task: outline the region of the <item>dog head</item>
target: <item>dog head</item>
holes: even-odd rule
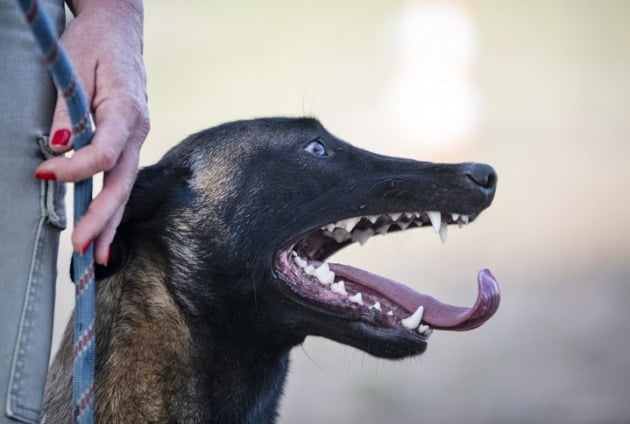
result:
[[[479,164],[438,164],[381,156],[355,147],[331,135],[316,119],[271,118],[229,123],[194,134],[167,153],[160,162],[140,172],[112,251],[111,266],[98,269],[99,278],[115,272],[141,251],[151,251],[165,271],[167,288],[179,305],[199,323],[212,320],[224,322],[225,331],[245,331],[274,344],[294,345],[310,334],[323,336],[358,348],[376,356],[398,358],[424,352],[431,329],[465,330],[479,326],[495,313],[499,300],[498,286],[488,270],[479,273],[479,297],[472,309],[447,305],[390,280],[353,267],[325,262],[338,250],[354,242],[363,244],[371,236],[419,227],[432,227],[445,239],[449,225],[471,223],[492,202],[498,177],[490,166]]]

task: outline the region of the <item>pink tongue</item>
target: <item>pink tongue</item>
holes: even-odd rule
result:
[[[340,264],[329,264],[331,270],[338,276],[351,282],[365,287],[397,304],[411,314],[421,305],[425,307],[422,321],[437,329],[461,331],[473,329],[483,324],[497,311],[500,301],[500,291],[497,281],[488,269],[481,270],[478,274],[478,293],[476,303],[470,308],[456,306],[443,303],[432,297],[418,292],[402,284],[368,272],[363,270]]]

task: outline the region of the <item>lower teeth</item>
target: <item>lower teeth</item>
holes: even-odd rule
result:
[[[328,263],[324,262],[316,268],[305,259],[301,258],[295,251],[292,251],[293,260],[303,271],[306,274],[316,278],[320,284],[329,287],[331,291],[347,298],[351,302],[359,305],[364,306],[363,296],[359,291],[352,296],[348,296],[344,280],[335,281],[335,273],[330,270]],[[424,336],[429,337],[434,330],[427,325],[421,323],[422,317],[424,310],[423,306],[419,306],[413,314],[408,317],[401,320],[402,326],[411,330],[415,330]],[[382,308],[380,302],[376,301],[369,309],[374,309],[382,313]],[[394,313],[391,309],[386,315],[390,317],[394,317]]]

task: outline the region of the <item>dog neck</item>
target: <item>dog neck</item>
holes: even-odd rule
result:
[[[169,292],[165,270],[149,258],[137,257],[122,271],[97,283],[97,318],[96,322],[97,352],[95,375],[95,417],[97,422],[274,422],[287,370],[289,346],[272,350],[257,345],[265,336],[255,334],[258,326],[237,325],[238,319],[247,319],[237,310],[230,311],[232,317],[215,311],[213,319],[221,321],[210,327],[206,322],[208,317],[191,315]],[[72,327],[71,320],[49,373],[44,410],[47,422],[71,423]]]

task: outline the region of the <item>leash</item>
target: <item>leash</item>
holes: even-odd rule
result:
[[[95,323],[95,311],[94,246],[93,242],[84,254],[73,253],[73,279],[75,283],[74,341],[73,352],[73,383],[72,390],[74,419],[76,424],[92,424],[94,405]],[[46,66],[55,84],[64,97],[71,118],[74,150],[79,149],[90,143],[93,133],[92,122],[86,97],[64,49],[58,41],[49,18],[37,0],[18,0],[40,48],[45,57]],[[74,223],[78,222],[86,212],[92,196],[92,178],[74,184]]]

